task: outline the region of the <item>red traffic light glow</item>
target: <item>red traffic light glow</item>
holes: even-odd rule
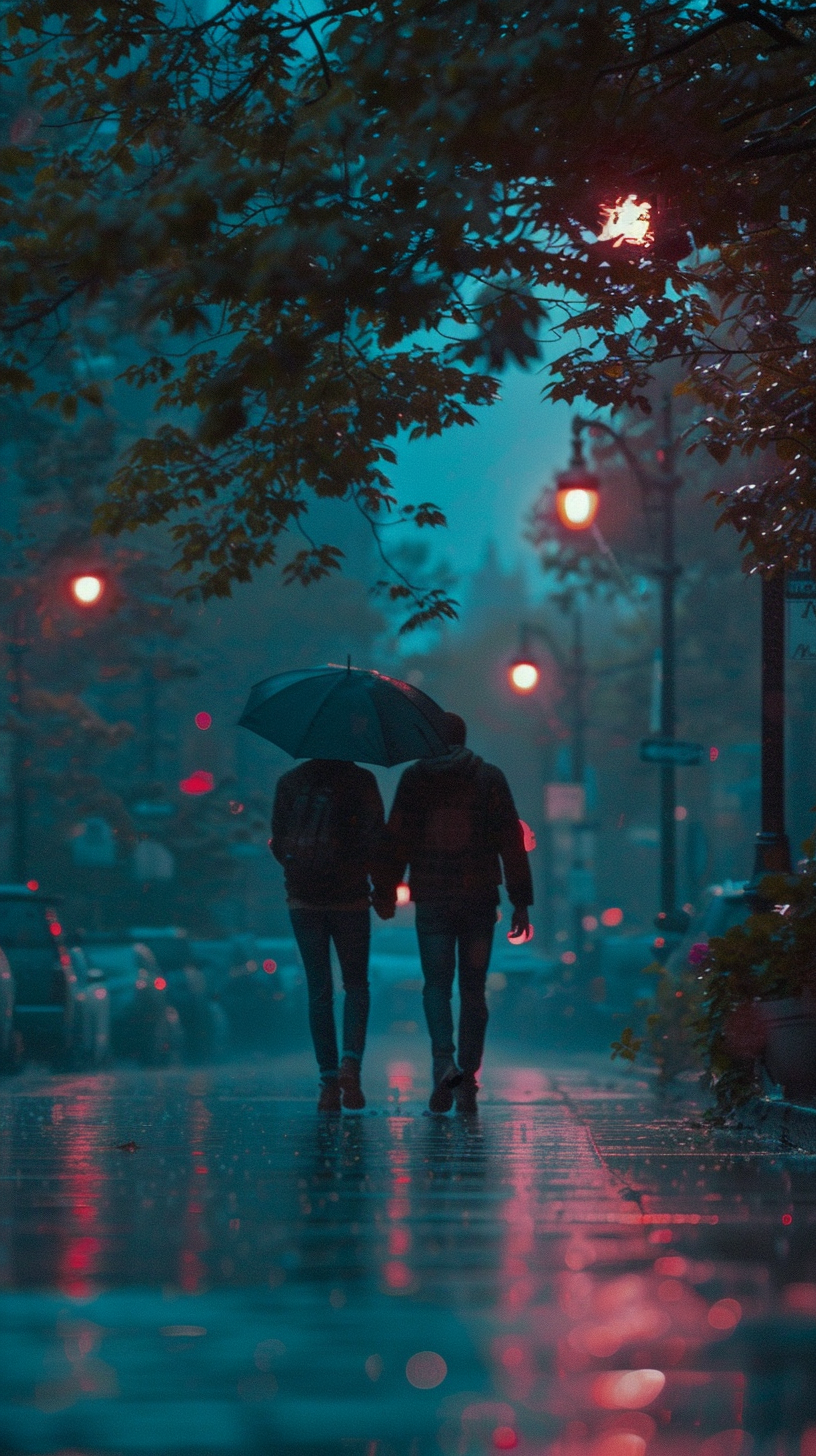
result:
[[[70,582],[71,593],[76,603],[84,607],[95,605],[101,598],[105,589],[104,579],[100,575],[93,573],[83,573],[73,577]]]
[[[215,786],[213,773],[202,770],[197,770],[179,782],[179,787],[182,793],[193,796],[206,794],[212,792]]]
[[[207,730],[211,727],[212,721],[211,715],[205,711],[201,711],[196,713],[194,721],[197,728],[203,731]]]
[[[519,694],[526,694],[535,690],[540,680],[540,671],[537,665],[528,658],[518,660],[511,665],[508,672],[508,677],[511,688]]]

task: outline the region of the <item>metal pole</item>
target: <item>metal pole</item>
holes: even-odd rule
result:
[[[661,496],[662,519],[661,608],[661,642],[662,664],[660,699],[660,737],[665,740],[674,740],[676,728],[676,657],[675,596],[676,580],[680,570],[676,559],[675,498],[678,483],[674,471],[674,444],[672,434],[671,403],[670,396],[665,403],[665,439],[663,451],[663,473],[658,485]],[[674,764],[664,762],[660,768],[660,904],[662,913],[670,917],[676,913],[677,853],[676,834],[676,769]]]
[[[147,662],[143,669],[144,711],[144,764],[146,781],[153,784],[158,776],[159,739],[158,734],[158,687],[152,662]]]
[[[586,771],[586,683],[587,675],[583,631],[583,622],[580,609],[576,604],[573,620],[572,660],[569,674],[572,700],[572,741],[571,766],[573,782],[585,787]],[[585,830],[583,824],[574,824],[573,829],[574,844],[573,853],[573,866],[579,873],[585,869]],[[586,906],[577,902],[573,907],[573,940],[575,953],[581,963],[583,939],[583,919]]]
[[[24,884],[28,877],[28,824],[27,747],[24,729],[25,705],[25,684],[23,659],[29,645],[25,639],[23,613],[21,609],[15,614],[14,639],[7,644],[11,664],[13,693],[12,700],[21,727],[13,734],[11,761],[12,799],[12,816],[10,858],[10,876],[13,883]]]
[[[762,579],[761,674],[761,827],[756,839],[754,871],[755,878],[771,872],[791,872],[790,843],[786,832],[785,795],[785,587],[784,572],[780,570],[771,577]]]

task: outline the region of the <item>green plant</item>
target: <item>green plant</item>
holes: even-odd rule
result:
[[[715,1096],[719,1114],[726,1114],[742,1104],[757,1090],[756,1059],[762,1045],[762,1025],[757,1009],[758,1002],[797,997],[816,987],[816,865],[809,861],[803,871],[795,875],[769,875],[759,884],[755,910],[743,924],[731,927],[724,936],[713,938],[699,962],[700,1006],[695,1022],[696,1039],[705,1070],[706,1079]]]

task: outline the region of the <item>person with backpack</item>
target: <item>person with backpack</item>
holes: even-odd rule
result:
[[[384,856],[384,881],[393,895],[408,870],[424,982],[423,1003],[432,1045],[433,1072],[430,1111],[449,1112],[455,1098],[460,1112],[474,1113],[488,1016],[485,991],[503,869],[507,892],[513,907],[511,934],[520,935],[528,930],[533,891],[523,832],[507,780],[501,771],[466,748],[466,724],[457,714],[445,714],[446,737],[450,746],[447,755],[419,760],[405,770],[398,785],[386,832]],[[451,1000],[458,955],[460,1003],[458,1059],[456,1063]]]
[[[371,875],[384,831],[384,808],[375,775],[352,762],[314,758],[285,773],[278,782],[273,809],[270,848],[283,867],[290,919],[306,973],[310,1027],[320,1074],[319,1112],[334,1113],[366,1106],[360,1079],[370,1001],[368,974],[370,935]],[[331,964],[332,941],[339,960],[344,992],[342,1061],[338,1061]],[[393,908],[378,901],[384,919],[393,914]]]

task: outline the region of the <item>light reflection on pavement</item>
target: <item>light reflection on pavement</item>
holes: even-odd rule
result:
[[[602,1057],[525,1067],[493,1051],[478,1119],[424,1117],[428,1070],[417,1039],[375,1044],[369,1064],[370,1107],[361,1115],[317,1119],[311,1068],[306,1056],[191,1071],[114,1071],[92,1078],[30,1074],[0,1087],[0,1213],[2,1224],[0,1391],[0,1451],[53,1453],[272,1453],[276,1456],[480,1456],[503,1450],[545,1456],[816,1456],[816,1161],[735,1135],[708,1132],[691,1105],[660,1109],[644,1081],[618,1075]]]

